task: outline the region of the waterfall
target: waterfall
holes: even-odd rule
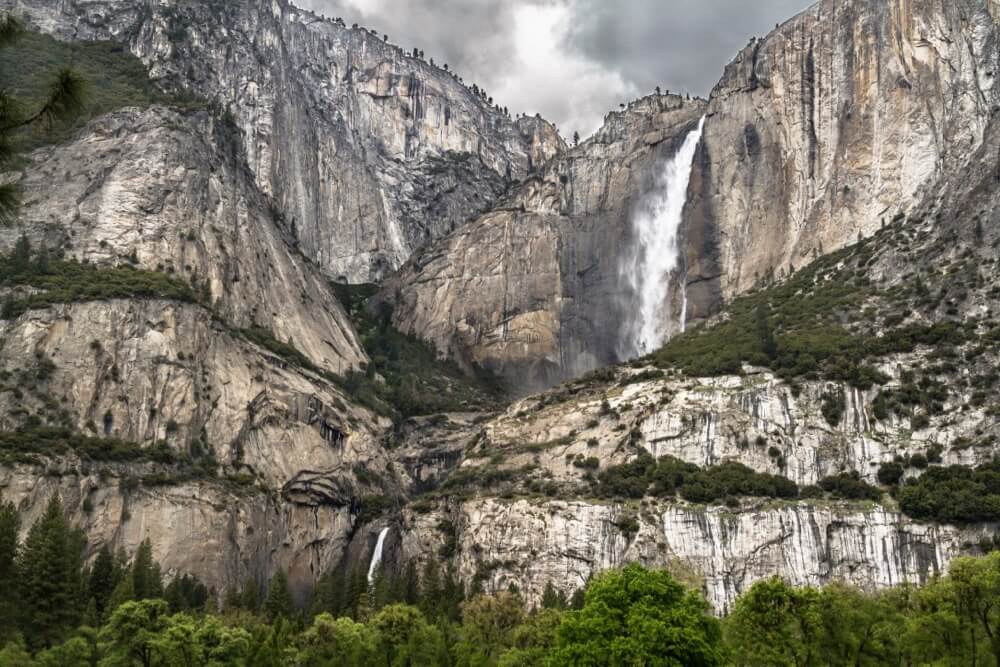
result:
[[[670,332],[669,314],[671,310],[671,277],[679,265],[678,238],[690,180],[694,155],[701,138],[705,120],[703,116],[697,128],[688,134],[682,146],[673,157],[666,161],[657,177],[653,190],[643,198],[633,216],[632,229],[635,241],[635,249],[622,268],[622,274],[635,298],[627,317],[624,337],[619,347],[621,359],[630,359],[650,353],[662,345]],[[687,305],[685,287],[682,283],[680,296],[682,314],[678,329],[684,330]]]
[[[386,527],[380,531],[370,563],[368,571],[367,578],[369,585],[373,584],[377,570],[381,562],[383,549],[384,541],[390,528]]]

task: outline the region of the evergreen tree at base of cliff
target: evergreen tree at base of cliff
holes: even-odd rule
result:
[[[102,618],[108,607],[111,597],[121,578],[121,569],[106,545],[99,551],[89,575],[87,589],[87,597],[94,601],[96,611],[98,618]]]
[[[63,506],[58,496],[53,496],[41,518],[34,524],[29,532],[20,555],[19,564],[23,632],[32,647],[52,646],[62,640],[78,623],[81,609],[81,556],[85,542],[81,534],[71,529],[63,513]]]
[[[295,612],[294,606],[288,584],[287,576],[283,570],[278,570],[272,578],[268,588],[268,593],[263,606],[264,615],[269,621],[273,622],[280,618],[291,619]]]
[[[147,537],[140,545],[134,559],[132,569],[133,591],[133,599],[138,600],[162,598],[163,594],[162,578],[159,566],[153,559],[151,544]]]
[[[17,562],[20,521],[16,509],[12,503],[0,503],[0,644],[15,635],[17,628],[17,615],[19,611],[18,589],[19,581]]]

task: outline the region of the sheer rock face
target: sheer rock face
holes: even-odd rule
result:
[[[89,533],[93,549],[105,542],[130,552],[145,537],[152,541],[155,555],[170,572],[192,572],[221,591],[253,575],[263,584],[278,566],[287,569],[301,592],[339,561],[353,531],[358,497],[393,492],[370,484],[390,467],[380,442],[389,422],[355,405],[330,378],[366,361],[349,321],[320,271],[296,250],[293,239],[243,166],[233,135],[204,112],[178,113],[154,107],[146,110],[126,109],[93,121],[70,143],[33,152],[23,178],[24,206],[17,224],[0,231],[0,243],[5,253],[24,232],[36,247],[61,248],[71,257],[106,266],[128,264],[169,273],[192,284],[200,304],[143,298],[87,301],[30,310],[16,318],[0,321],[0,363],[7,391],[0,392],[0,431],[15,431],[30,414],[89,435],[118,438],[148,447],[162,441],[180,457],[212,455],[221,477],[236,475],[238,494],[224,481],[197,481],[206,471],[187,467],[81,462],[59,456],[46,458],[43,466],[4,467],[0,489],[26,513],[25,527],[55,489]],[[249,341],[241,331],[253,327],[271,330],[280,341],[291,340],[317,370],[306,370]],[[373,474],[362,482],[355,472],[362,466]],[[42,363],[51,365],[45,374],[35,372]]]
[[[635,248],[631,224],[633,209],[653,185],[657,169],[673,155],[704,112],[705,102],[666,95],[643,98],[625,111],[609,114],[602,129],[586,142],[564,154],[515,189],[490,212],[420,252],[384,287],[382,298],[393,303],[395,323],[403,330],[432,342],[442,354],[453,356],[469,366],[483,366],[504,376],[521,389],[534,390],[617,360],[625,312],[635,304],[622,274],[622,261]]]
[[[220,319],[239,328],[262,327],[283,342],[290,341],[318,367],[341,375],[367,360],[351,325],[321,272],[301,255],[283,221],[257,189],[239,158],[239,142],[230,129],[203,112],[183,114],[155,107],[147,110],[127,109],[97,119],[68,144],[36,151],[22,180],[24,203],[17,226],[0,229],[0,244],[8,251],[22,232],[27,234],[35,247],[65,248],[68,256],[100,264],[132,264],[148,270],[168,271],[192,284],[203,300],[213,304]]]
[[[363,28],[351,28],[293,7],[283,0],[230,3],[191,1],[167,4],[125,0],[52,2],[48,0],[1,0],[0,8],[15,7],[43,30],[65,39],[118,39],[149,66],[153,77],[229,108],[244,136],[245,156],[256,183],[281,212],[304,253],[332,275],[355,283],[377,280],[401,265],[420,244],[445,234],[487,209],[510,182],[523,178],[556,154],[564,146],[553,126],[537,118],[511,119],[446,71],[412,56]]]
[[[99,469],[63,462],[60,467],[17,466],[0,468],[0,485],[4,490],[4,498],[20,507],[23,531],[41,516],[50,497],[59,494],[71,523],[83,529],[89,539],[87,557],[94,556],[103,544],[132,555],[144,539],[150,540],[153,553],[167,579],[192,573],[221,597],[228,590],[241,590],[250,578],[263,586],[278,568],[287,570],[293,590],[303,599],[318,575],[338,563],[353,530],[349,507],[291,505],[258,490],[235,489],[219,483],[185,482],[167,486],[129,487],[126,480],[137,472],[135,468],[103,467]]]
[[[75,430],[140,443],[164,442],[184,454],[190,443],[202,437],[220,463],[239,469],[244,466],[274,489],[293,483],[301,471],[333,470],[345,461],[372,459],[380,424],[368,412],[346,405],[343,394],[321,377],[289,366],[284,360],[235,336],[201,307],[156,300],[116,300],[65,305],[30,311],[1,325],[5,343],[0,359],[6,372],[30,371],[38,359],[46,359],[54,365],[48,376],[22,389],[22,398],[8,391],[0,395],[0,423],[3,431],[13,431],[20,425],[18,408],[44,409],[34,394],[56,398]]]
[[[1000,5],[993,0],[823,0],[763,38],[753,40],[726,69],[712,95],[688,221],[697,236],[710,239],[717,248],[716,257],[695,252],[688,281],[705,283],[705,304],[745,291],[758,281],[808,263],[815,253],[829,252],[876,231],[882,222],[911,209],[928,189],[980,144],[986,124],[997,104],[1000,57],[997,23]]]
[[[991,534],[992,527],[959,528],[918,524],[883,508],[864,510],[837,505],[816,505],[803,502],[742,507],[741,511],[647,502],[638,514],[624,506],[573,501],[512,501],[488,498],[463,502],[447,516],[458,528],[458,572],[467,580],[479,575],[486,591],[502,591],[514,584],[532,602],[538,602],[548,582],[568,592],[583,587],[593,573],[637,561],[649,567],[666,567],[702,589],[716,611],[723,614],[753,582],[779,574],[795,585],[820,585],[839,580],[870,590],[906,583],[921,583],[946,569],[951,559],[964,552],[965,546]],[[443,514],[409,515],[402,527],[402,553],[433,553],[442,545],[434,531]],[[625,534],[619,526],[629,518],[637,520],[637,532]]]
[[[631,251],[629,220],[654,167],[702,113],[708,113],[703,140],[696,154],[685,214],[681,267],[686,275],[688,321],[697,321],[716,313],[725,300],[870,233],[898,214],[910,211],[978,146],[999,96],[993,80],[1000,74],[999,5],[992,0],[933,1],[824,0],[762,39],[754,41],[727,67],[706,108],[695,102],[669,115],[661,110],[673,98],[647,98],[623,113],[610,114],[608,125],[593,139],[563,156],[476,222],[424,250],[390,285],[386,298],[397,301],[396,323],[470,364],[485,365],[533,389],[622,358],[615,350],[632,298],[620,275],[621,256]]]

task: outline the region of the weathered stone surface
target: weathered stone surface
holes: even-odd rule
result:
[[[671,156],[704,112],[705,102],[666,95],[643,98],[624,111],[609,114],[602,129],[586,142],[562,155],[503,199],[494,210],[417,254],[384,288],[382,298],[393,303],[395,323],[402,329],[434,343],[442,354],[452,356],[469,366],[484,366],[504,376],[521,389],[539,388],[618,360],[625,312],[635,304],[622,273],[623,257],[632,250],[632,210],[653,185],[658,167]],[[680,317],[679,311],[663,315]]]
[[[452,74],[415,57],[364,28],[350,28],[290,5],[287,1],[150,3],[134,0],[52,2],[48,0],[2,0],[0,9],[15,8],[41,29],[64,39],[118,39],[150,67],[153,77],[229,108],[243,133],[246,159],[258,187],[273,198],[306,254],[331,274],[352,282],[375,281],[402,264],[417,246],[458,226],[490,207],[493,197],[513,181],[524,177],[557,153],[564,145],[551,125],[537,118],[511,119]]]
[[[240,475],[244,485],[235,501],[221,481],[187,481],[174,470],[163,471],[159,481],[124,491],[118,482],[148,475],[143,465],[117,466],[110,479],[72,465],[59,482],[19,467],[0,486],[31,518],[56,489],[76,514],[84,498],[72,488],[87,487],[94,514],[78,514],[95,550],[102,542],[131,551],[143,538],[151,538],[155,555],[171,573],[191,571],[221,591],[252,576],[263,582],[278,567],[289,568],[295,587],[304,592],[319,574],[338,563],[354,528],[357,497],[385,491],[365,486],[355,477],[355,465],[381,475],[389,465],[379,442],[388,423],[354,404],[327,377],[297,367],[246,340],[238,330],[257,326],[296,346],[319,370],[341,374],[367,361],[351,325],[320,271],[301,255],[289,230],[243,165],[238,138],[206,112],[124,109],[91,122],[71,143],[33,152],[23,177],[24,205],[18,223],[0,233],[4,251],[24,232],[35,247],[62,248],[69,257],[105,265],[127,264],[171,273],[190,282],[205,305],[145,299],[82,302],[32,310],[0,324],[4,341],[0,364],[12,379],[44,359],[54,365],[47,378],[0,393],[0,429],[16,430],[30,413],[90,435],[109,436],[145,445],[163,442],[180,454],[209,454],[220,464],[219,475]]]
[[[181,479],[155,463],[99,465],[68,457],[0,468],[0,490],[21,507],[27,527],[56,491],[91,538],[90,553],[102,543],[132,551],[147,536],[168,574],[192,572],[220,591],[286,567],[299,591],[343,559],[366,561],[380,529],[391,525],[386,562],[409,557],[441,559],[444,546],[463,577],[500,590],[515,582],[534,601],[548,582],[572,590],[596,571],[629,561],[674,568],[697,580],[720,612],[754,580],[777,573],[800,585],[845,580],[869,588],[925,579],[996,528],[918,525],[886,506],[744,499],[727,509],[651,499],[623,506],[597,501],[577,460],[594,456],[604,468],[647,452],[705,465],[733,460],[807,484],[850,469],[873,481],[880,463],[940,448],[944,463],[976,464],[993,458],[998,426],[985,408],[972,406],[970,382],[959,383],[925,429],[893,416],[874,422],[869,413],[873,394],[822,382],[803,382],[798,395],[766,371],[700,380],[620,369],[517,402],[499,416],[455,415],[410,419],[396,427],[354,404],[328,375],[360,367],[366,357],[319,269],[354,280],[380,278],[422,247],[380,296],[394,305],[396,323],[469,366],[489,367],[532,389],[620,359],[620,329],[634,297],[622,288],[622,256],[632,250],[631,216],[660,166],[707,110],[706,137],[695,159],[685,228],[688,319],[703,319],[759,277],[845,243],[928,195],[909,231],[916,235],[962,220],[956,235],[993,222],[998,136],[990,136],[961,173],[952,168],[980,143],[993,105],[997,53],[994,0],[822,2],[737,57],[708,103],[652,96],[610,115],[596,137],[552,160],[563,147],[550,126],[538,119],[509,120],[448,74],[404,54],[367,31],[325,22],[282,3],[0,0],[0,8],[19,6],[40,27],[66,39],[113,36],[126,42],[169,86],[193,87],[232,110],[241,133],[204,112],[122,110],[94,122],[68,145],[35,152],[22,180],[27,199],[21,224],[0,233],[5,251],[21,232],[81,260],[172,271],[206,289],[205,305],[134,299],[58,305],[2,321],[0,430],[15,430],[32,415],[148,445],[161,440],[180,453],[205,444],[220,463],[220,479]],[[301,369],[248,342],[237,330],[254,324],[292,341],[322,373]],[[457,485],[454,495],[419,497],[450,475],[491,468],[511,474],[505,494]],[[357,526],[358,500],[379,494],[397,499],[404,508]],[[896,388],[903,369],[930,365],[927,349],[879,363]],[[982,290],[952,308],[989,320],[996,302]],[[822,396],[844,391],[845,418],[833,427],[821,415]],[[903,258],[869,265],[871,280],[897,285]],[[53,367],[32,386],[5,386],[44,359]],[[946,244],[944,256],[955,260],[962,246]],[[455,526],[453,545],[441,527]]]
[[[844,471],[858,471],[863,478],[875,484],[878,467],[897,458],[938,449],[945,464],[976,465],[991,461],[997,446],[967,446],[972,442],[989,443],[992,435],[1000,436],[1000,428],[990,419],[989,406],[970,406],[971,388],[956,389],[926,427],[914,432],[909,419],[891,415],[880,421],[871,416],[872,402],[879,389],[862,391],[835,383],[809,382],[802,384],[797,398],[788,385],[766,371],[753,371],[745,377],[685,378],[640,379],[642,371],[632,370],[588,386],[582,382],[519,401],[502,414],[484,424],[477,449],[467,452],[467,465],[482,465],[491,457],[502,453],[504,466],[516,469],[529,464],[540,465],[553,481],[578,484],[586,472],[571,464],[577,456],[599,458],[602,467],[628,461],[643,450],[658,458],[666,454],[703,467],[736,460],[760,472],[781,474],[804,486]],[[899,371],[926,362],[926,352],[886,360],[880,367],[892,377],[885,389],[900,388]],[[845,410],[840,422],[832,427],[821,414],[824,394],[843,392]]]
[[[201,307],[153,300],[121,300],[80,303],[32,311],[0,325],[5,342],[0,361],[9,373],[32,369],[37,359],[46,359],[54,365],[47,377],[21,388],[21,397],[11,390],[0,393],[0,424],[5,432],[21,427],[24,409],[57,418],[45,405],[46,399],[54,400],[76,430],[145,444],[163,440],[182,453],[201,435],[219,462],[234,469],[245,469],[260,477],[270,488],[280,489],[302,471],[334,471],[346,462],[380,460],[376,439],[384,426],[368,412],[351,406],[342,392],[320,376],[289,366],[287,362],[231,334]]]
[[[884,508],[860,509],[848,506],[802,503],[749,505],[739,511],[648,502],[637,513],[628,507],[575,501],[543,501],[483,499],[464,502],[447,516],[458,527],[458,571],[467,580],[477,577],[487,591],[502,591],[515,584],[530,601],[538,602],[548,582],[568,592],[584,586],[591,574],[631,562],[670,569],[688,581],[699,583],[716,612],[725,612],[739,594],[756,581],[779,573],[794,585],[823,585],[837,580],[871,590],[906,583],[920,583],[945,570],[951,559],[996,529],[990,525],[963,529],[918,524]],[[402,527],[402,553],[410,555],[432,554],[441,544],[432,537],[442,514],[409,515]],[[626,517],[637,518],[638,532],[626,535],[616,524]]]
[[[8,251],[23,232],[36,248],[63,249],[69,257],[106,265],[132,264],[146,269],[170,272],[192,284],[228,324],[239,328],[262,327],[284,342],[289,340],[318,366],[341,375],[367,360],[351,325],[320,271],[299,254],[268,200],[257,189],[238,156],[236,140],[204,111],[182,114],[158,107],[145,110],[127,109],[96,119],[70,143],[37,151],[30,156],[31,165],[21,180],[25,202],[17,224],[0,229],[0,246]]]
[[[0,484],[5,500],[13,502],[21,511],[23,532],[40,517],[49,499],[58,493],[72,523],[84,529],[89,539],[86,557],[94,556],[103,545],[132,554],[142,541],[149,538],[154,556],[168,579],[184,574],[194,574],[220,597],[229,589],[240,590],[250,578],[263,587],[276,569],[286,569],[295,592],[303,598],[319,574],[337,564],[353,530],[350,508],[329,506],[311,507],[284,503],[276,496],[256,490],[232,489],[221,483],[185,482],[170,486],[128,487],[126,479],[137,470],[64,462],[54,467],[21,466],[0,468]]]
[[[689,281],[710,281],[726,298],[752,287],[757,281],[804,265],[817,253],[829,252],[876,231],[883,221],[913,208],[938,178],[946,175],[981,143],[985,126],[998,101],[997,75],[1000,71],[997,21],[1000,5],[993,0],[822,0],[763,39],[754,38],[729,66],[711,96],[697,181],[701,189],[688,223],[700,227],[697,237],[714,239],[719,257],[689,273]]]
[[[171,573],[190,571],[221,590],[253,576],[263,581],[278,567],[288,568],[298,590],[306,591],[320,574],[338,563],[354,529],[358,497],[394,492],[357,478],[358,465],[381,479],[390,466],[378,439],[388,424],[351,405],[348,398],[326,380],[297,368],[228,332],[200,306],[137,300],[84,303],[31,311],[0,326],[5,343],[0,354],[0,368],[14,377],[41,357],[54,364],[48,379],[0,393],[0,429],[10,431],[20,427],[26,412],[53,421],[51,401],[77,431],[150,445],[160,440],[179,453],[210,454],[220,465],[219,476],[241,475],[238,492],[227,490],[224,481],[186,481],[175,468],[143,464],[109,465],[54,458],[45,473],[32,466],[0,467],[0,492],[24,511],[26,526],[57,490],[88,534],[92,551],[104,543],[131,551],[143,538],[151,538],[155,555]],[[127,488],[122,479],[138,480],[159,471],[154,481]],[[81,510],[84,498],[90,498],[91,512]]]
[[[456,474],[491,470],[512,473],[509,485],[479,490],[474,482],[419,508],[415,505],[392,525],[400,541],[394,558],[435,558],[450,541],[441,526],[454,526],[457,547],[452,561],[466,580],[477,578],[490,590],[504,590],[512,583],[536,601],[549,581],[569,593],[596,572],[632,561],[671,569],[701,586],[717,611],[724,612],[752,582],[777,573],[799,586],[841,581],[872,589],[919,581],[946,569],[951,558],[962,553],[976,553],[980,540],[996,533],[997,525],[954,527],[919,522],[900,514],[887,494],[879,504],[832,501],[778,501],[744,498],[735,507],[705,506],[648,497],[637,503],[622,504],[594,499],[587,466],[575,465],[585,458],[596,458],[602,469],[634,459],[641,453],[676,457],[703,467],[734,460],[760,472],[785,475],[804,487],[824,477],[854,470],[875,485],[880,464],[938,451],[943,464],[977,465],[992,460],[1000,433],[987,407],[970,406],[970,390],[957,387],[927,427],[914,431],[909,420],[891,416],[878,422],[870,414],[875,390],[864,392],[825,382],[801,382],[799,394],[769,373],[750,369],[746,377],[688,378],[680,376],[651,377],[652,369],[629,369],[578,381],[514,403],[506,412],[451,437],[467,443],[457,462]],[[899,371],[928,364],[927,350],[886,359],[879,368],[893,376],[886,388],[899,388]],[[824,394],[844,391],[845,415],[835,427],[820,414]],[[538,494],[533,482],[545,485],[545,496]],[[906,476],[920,475],[920,469],[909,468]]]

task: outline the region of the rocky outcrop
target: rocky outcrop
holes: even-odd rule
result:
[[[185,454],[196,440],[221,463],[238,470],[244,467],[274,489],[292,483],[301,471],[334,470],[346,461],[370,459],[377,456],[376,441],[381,428],[374,415],[349,405],[344,394],[326,379],[293,366],[285,360],[242,339],[200,306],[155,300],[91,301],[35,310],[0,324],[5,342],[0,358],[9,381],[0,397],[0,423],[4,432],[20,428],[25,411],[68,425],[82,432],[144,444],[162,441]],[[40,363],[46,366],[45,374],[34,372]]]
[[[63,39],[115,39],[123,42],[149,66],[154,79],[209,100],[231,112],[244,137],[245,157],[258,187],[273,199],[305,253],[333,276],[352,282],[375,281],[402,264],[419,245],[454,229],[487,208],[506,185],[527,175],[561,150],[562,142],[551,125],[537,118],[511,119],[486,96],[475,93],[454,75],[400,49],[364,27],[350,28],[291,6],[287,1],[150,3],[134,0],[52,2],[48,0],[3,0],[0,8],[21,11],[34,25]]]
[[[995,83],[1000,67],[997,20],[1000,7],[994,0],[901,0],[822,0],[763,39],[755,38],[726,69],[711,98],[688,220],[695,238],[708,239],[717,251],[707,262],[695,251],[688,281],[705,284],[706,298],[731,297],[766,279],[781,276],[815,257],[872,234],[886,221],[913,208],[938,179],[952,176],[951,170],[979,145],[1000,93]]]
[[[190,571],[222,590],[254,575],[263,582],[277,567],[289,567],[297,589],[307,591],[319,574],[336,565],[354,529],[359,497],[396,492],[387,486],[389,463],[378,440],[387,425],[365,410],[352,406],[347,396],[329,382],[241,339],[199,306],[154,300],[77,303],[31,311],[0,326],[5,343],[0,358],[4,385],[0,397],[0,429],[11,432],[24,425],[25,414],[49,423],[62,423],[86,435],[123,439],[147,448],[161,442],[182,460],[193,459],[194,467],[153,466],[140,463],[102,464],[102,458],[80,460],[44,451],[32,454],[43,466],[0,467],[0,492],[25,512],[25,530],[52,493],[58,491],[88,534],[95,550],[102,542],[131,551],[143,538],[151,538],[155,556],[172,572]],[[43,375],[35,371],[41,362],[48,368]]]
[[[883,508],[861,509],[843,505],[815,505],[806,502],[742,507],[741,511],[653,502],[644,504],[638,512],[628,507],[575,501],[544,501],[486,499],[464,502],[446,517],[457,527],[457,569],[464,579],[478,581],[486,591],[501,591],[515,585],[528,599],[537,602],[549,582],[568,593],[583,586],[594,573],[631,562],[668,569],[703,590],[717,613],[728,611],[736,597],[756,581],[779,573],[794,585],[821,585],[837,581],[871,590],[908,583],[920,583],[946,570],[950,560],[992,533],[995,527],[957,528],[917,524]],[[443,542],[437,528],[444,514],[410,515],[403,525],[401,552],[412,554],[436,553]],[[629,532],[622,529],[626,517],[637,521]]]
[[[923,428],[914,431],[909,418],[889,415],[878,421],[872,414],[872,403],[879,390],[862,391],[835,383],[809,382],[794,390],[768,372],[751,369],[745,377],[691,378],[667,376],[651,380],[643,375],[656,372],[646,368],[595,381],[583,380],[513,404],[505,413],[485,423],[476,449],[467,450],[466,465],[480,465],[501,459],[503,466],[516,471],[532,464],[545,470],[545,478],[574,488],[587,474],[573,461],[596,456],[602,467],[630,460],[643,450],[657,458],[668,455],[704,467],[735,460],[760,472],[784,475],[804,487],[825,477],[853,470],[874,484],[880,464],[937,450],[945,464],[976,465],[990,461],[997,449],[990,437],[1000,436],[989,405],[970,406],[972,388],[955,391]],[[899,388],[899,371],[926,362],[927,352],[885,360],[881,368],[896,376],[885,388]],[[830,395],[843,395],[843,417],[833,426],[822,415],[823,398]]]
[[[658,168],[673,155],[705,110],[704,102],[666,95],[644,98],[623,111],[610,114],[599,133],[559,158],[506,196],[491,212],[422,251],[386,284],[381,297],[393,304],[396,326],[435,344],[441,353],[455,357],[468,367],[483,366],[507,378],[520,389],[539,388],[619,360],[620,336],[634,299],[622,274],[624,258],[633,251],[632,212],[656,182]]]
[[[826,477],[854,471],[874,485],[880,465],[924,455],[945,465],[973,466],[992,461],[998,447],[995,407],[971,400],[972,387],[958,386],[924,427],[914,428],[909,418],[873,415],[872,402],[878,390],[862,391],[828,382],[801,382],[795,390],[766,371],[748,368],[742,377],[692,378],[645,368],[601,372],[514,403],[505,413],[481,422],[437,420],[451,435],[427,440],[427,425],[412,432],[424,434],[393,457],[411,461],[416,443],[426,463],[421,489],[437,491],[411,504],[397,521],[383,520],[395,533],[392,560],[447,558],[466,581],[477,582],[487,590],[505,590],[512,584],[536,601],[549,582],[567,592],[584,585],[593,573],[629,562],[668,568],[703,590],[717,611],[723,612],[756,580],[778,574],[797,585],[820,585],[837,580],[869,589],[921,582],[946,569],[953,556],[977,551],[998,529],[996,525],[949,526],[918,522],[898,512],[889,494],[880,504],[826,500],[784,501],[746,498],[708,507],[654,496],[627,503],[595,498],[594,474],[648,452],[655,457],[672,456],[701,467],[736,461],[760,472],[785,475],[804,488]],[[884,390],[898,389],[905,369],[929,365],[931,349],[885,359],[878,367],[891,377]],[[834,426],[822,415],[824,399],[833,393],[843,395],[843,416]],[[918,467],[909,467],[906,477],[922,474]]]

